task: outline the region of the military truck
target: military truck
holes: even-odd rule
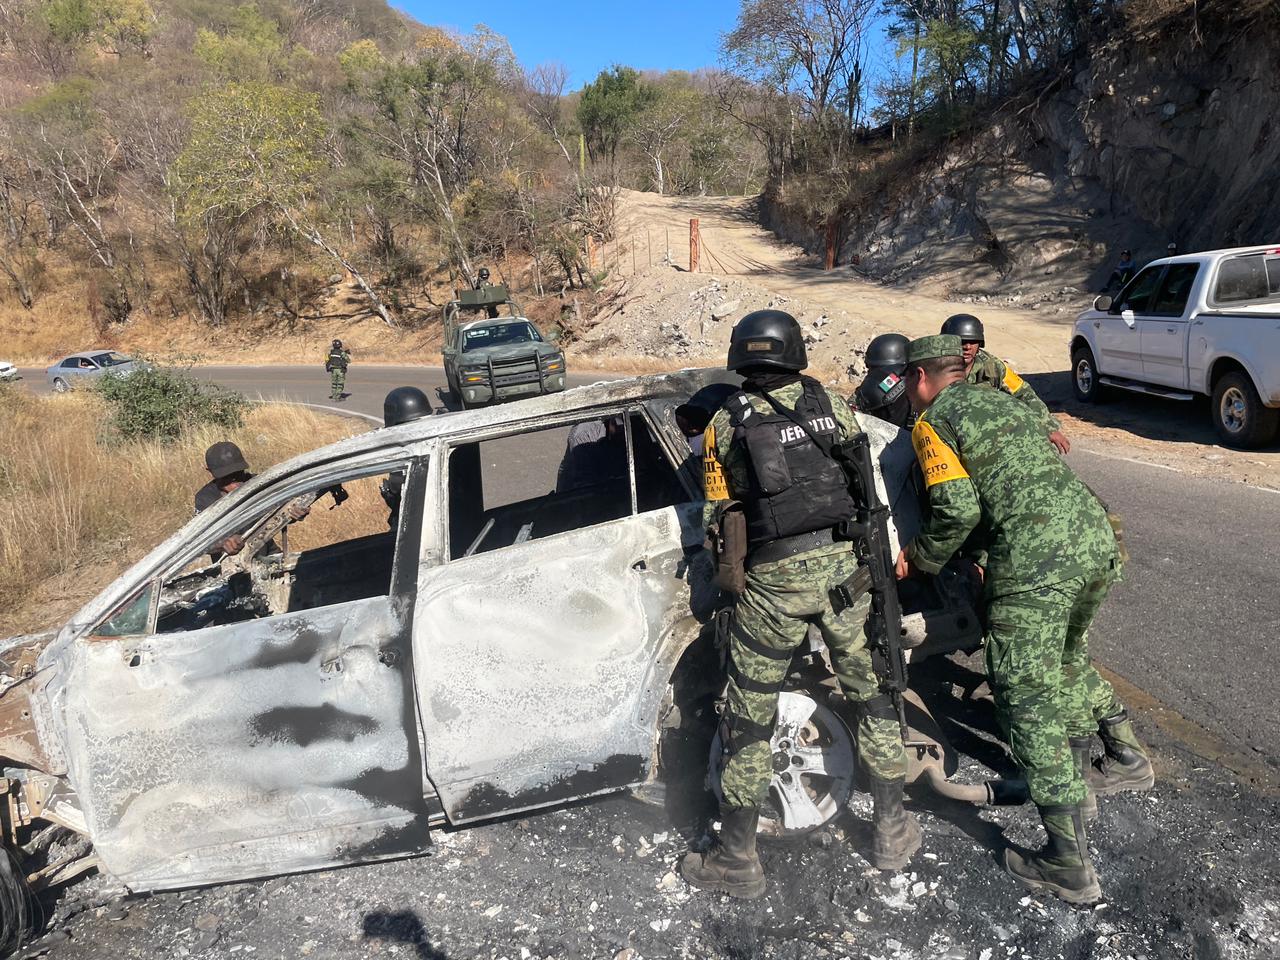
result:
[[[449,388],[454,398],[464,409],[502,401],[558,392],[565,390],[566,360],[558,347],[544,338],[536,326],[525,317],[505,286],[483,283],[475,289],[461,289],[444,308],[443,364]]]

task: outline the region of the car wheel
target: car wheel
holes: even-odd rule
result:
[[[768,801],[761,809],[758,834],[772,837],[792,837],[810,833],[833,821],[846,807],[854,787],[856,772],[856,756],[853,736],[837,715],[805,692],[784,690],[779,696],[777,720],[770,743],[773,769]],[[714,793],[721,798],[720,784],[723,762],[720,735],[718,731],[711,745],[710,775]]]
[[[1235,371],[1224,375],[1215,383],[1212,401],[1212,412],[1214,427],[1221,440],[1229,446],[1247,448],[1262,446],[1274,439],[1280,419],[1280,411],[1263,405],[1250,377],[1246,373]]]
[[[1104,398],[1105,387],[1101,384],[1094,355],[1088,346],[1081,345],[1072,350],[1072,386],[1075,397],[1082,403],[1098,403]]]
[[[53,382],[53,390],[58,393],[67,393],[70,389],[70,385],[63,378],[55,378]]]

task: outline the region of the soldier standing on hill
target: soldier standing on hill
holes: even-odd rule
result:
[[[326,358],[325,369],[331,376],[331,390],[330,399],[337,400],[344,400],[344,395],[346,372],[351,360],[350,352],[344,348],[341,340],[334,338]]]

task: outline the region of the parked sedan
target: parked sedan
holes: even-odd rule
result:
[[[30,875],[39,886],[64,881],[96,866],[135,892],[209,884],[421,853],[436,826],[463,825],[646,784],[661,777],[664,736],[710,717],[725,680],[714,623],[719,603],[704,539],[700,464],[677,425],[674,410],[717,373],[689,372],[604,383],[534,399],[371,431],[266,470],[188,522],[63,625],[0,643],[0,805],[0,845],[17,852],[44,828],[64,827],[92,843]],[[800,745],[772,793],[780,831],[813,829],[839,813],[853,784],[853,744],[845,722],[827,707],[821,650],[799,656],[811,666],[789,686],[774,738],[777,757]],[[892,547],[918,527],[920,512],[910,435],[868,417],[880,495],[893,511]],[[919,586],[902,625],[919,656],[977,644],[976,619],[965,599]],[[577,428],[608,422],[621,429],[598,431],[593,468],[557,482]],[[387,529],[380,499],[351,513],[388,481],[404,491]],[[218,547],[234,534],[244,546],[226,557]],[[330,510],[302,509],[332,496]]]
[[[107,374],[126,376],[140,369],[146,369],[145,363],[112,350],[92,350],[66,356],[46,369],[46,381],[55,392],[65,392],[80,384]]]

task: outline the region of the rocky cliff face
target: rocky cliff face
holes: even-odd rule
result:
[[[1171,240],[1184,251],[1280,241],[1280,5],[1271,0],[1201,0],[1197,16],[1193,4],[1133,35],[1095,47],[1087,64],[1035,98],[997,112],[991,127],[949,147],[945,157],[921,163],[844,226],[839,263],[854,263],[875,277],[939,286],[953,293],[1044,299],[1102,288],[1121,247],[1131,247],[1139,263],[1161,256]],[[767,205],[771,227],[818,251],[823,238],[786,207],[785,199]]]

